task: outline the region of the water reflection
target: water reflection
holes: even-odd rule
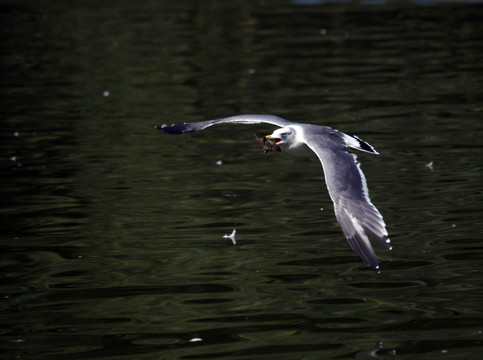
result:
[[[377,346],[374,348],[369,350],[365,350],[358,353],[357,352],[356,358],[360,359],[364,359],[379,360],[383,359],[382,357],[378,356],[377,352],[383,348],[383,343],[384,342],[381,341],[377,342]],[[392,355],[395,355],[395,352],[393,350]]]
[[[292,6],[293,2],[163,2],[42,3],[18,1],[2,5],[0,20],[2,34],[0,147],[2,151],[1,296],[3,351],[13,357],[61,359],[102,358],[150,358],[264,359],[355,358],[359,356],[400,357],[426,359],[445,357],[472,359],[481,347],[481,97],[481,6],[469,4],[440,3],[426,8],[403,1],[376,6],[353,4],[323,4],[319,6]],[[385,272],[376,277],[348,248],[335,222],[318,163],[280,156],[266,157],[252,140],[253,132],[266,135],[272,128],[251,128],[234,138],[232,128],[207,132],[189,142],[159,137],[152,128],[155,123],[193,121],[239,113],[275,113],[296,121],[311,122],[357,133],[381,152],[380,158],[360,157],[369,182],[375,185],[371,195],[391,225],[395,250],[381,261]],[[237,228],[237,246],[221,236]]]
[[[291,0],[294,5],[312,5],[335,4],[347,4],[353,2],[350,0]],[[358,3],[361,5],[371,6],[378,5],[387,5],[395,2],[392,0],[362,0]],[[412,3],[419,5],[426,6],[430,6],[449,2],[445,0],[411,0]],[[452,0],[451,3],[463,3],[478,4],[482,2],[481,0]]]

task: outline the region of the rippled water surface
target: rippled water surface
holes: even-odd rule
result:
[[[478,359],[483,355],[482,267],[483,6],[477,2],[202,1],[0,2],[1,54],[1,274],[1,345],[2,359]],[[330,126],[369,141],[382,155],[358,154],[373,200],[385,218],[395,248],[390,252],[375,244],[383,273],[376,275],[351,250],[337,224],[318,161],[276,153],[264,155],[252,136],[272,133],[273,126],[225,125],[182,136],[169,136],[152,129],[155,124],[195,121],[245,113],[277,114],[292,120]],[[237,228],[236,245],[222,236]]]

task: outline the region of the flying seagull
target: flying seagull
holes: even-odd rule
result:
[[[390,250],[392,249],[383,217],[370,200],[365,177],[359,166],[356,155],[348,152],[349,148],[355,149],[374,154],[379,154],[371,145],[356,136],[351,136],[329,127],[292,122],[278,116],[266,115],[241,115],[199,122],[157,126],[155,128],[169,134],[182,134],[202,130],[213,125],[225,123],[242,124],[254,124],[267,123],[280,127],[271,134],[261,139],[270,143],[265,150],[282,151],[295,156],[310,156],[315,153],[322,165],[329,194],[334,204],[335,215],[347,240],[352,248],[366,264],[379,274],[380,270],[375,253],[369,240],[368,235]]]

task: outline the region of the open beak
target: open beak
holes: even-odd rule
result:
[[[268,139],[272,141],[276,144],[280,142],[282,140],[279,138],[275,138],[270,135],[268,135],[264,137],[266,138],[264,139]]]

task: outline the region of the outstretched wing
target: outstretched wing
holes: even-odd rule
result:
[[[267,123],[282,127],[289,125],[294,123],[277,116],[267,115],[239,115],[230,117],[191,123],[175,124],[169,126],[165,125],[159,126],[155,126],[155,128],[170,134],[182,134],[202,130],[213,125],[225,123],[244,124],[254,124]]]
[[[324,130],[324,133],[313,132],[305,138],[307,146],[315,152],[322,164],[324,171],[327,187],[331,198],[334,203],[335,214],[344,234],[353,250],[360,256],[363,261],[379,273],[379,267],[375,253],[369,240],[367,234],[390,250],[390,242],[383,217],[370,200],[365,177],[360,168],[355,155],[348,152],[348,146],[353,147],[354,144],[347,143],[347,135],[337,131],[330,131]],[[373,147],[364,142],[367,146],[363,150],[378,153],[374,151],[367,150]]]

